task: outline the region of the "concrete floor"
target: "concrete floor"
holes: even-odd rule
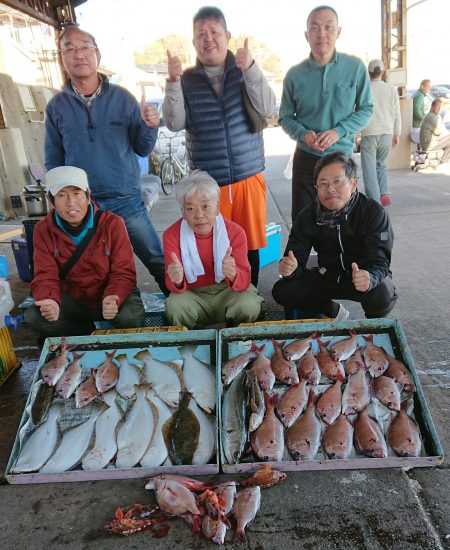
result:
[[[442,465],[436,468],[408,470],[367,470],[289,473],[284,483],[263,493],[261,509],[248,531],[249,547],[260,550],[300,548],[305,549],[435,549],[450,547],[450,463],[446,457]],[[450,164],[426,172],[390,171],[393,202],[390,213],[396,237],[392,268],[399,295],[398,303],[392,314],[402,323],[445,454],[450,453],[450,437],[447,427],[450,420],[450,324],[448,316],[450,293],[448,282],[450,246]],[[128,539],[106,535],[101,528],[119,506],[151,502],[153,497],[145,491],[143,480],[126,480],[20,486],[0,485],[0,544],[2,549],[43,548],[61,549],[142,548],[208,548],[214,546],[203,539],[195,541],[184,523],[179,520],[171,522],[169,536],[158,540],[143,532]],[[38,354],[34,334],[22,328],[12,334],[16,352],[23,364],[0,389],[0,471],[4,472],[37,363]],[[293,145],[279,128],[266,129],[268,201],[268,220],[282,224],[284,245],[290,226],[290,183],[282,174]],[[266,301],[267,318],[280,319],[283,313],[271,298],[270,290],[277,276],[275,264],[262,269],[259,288]],[[173,197],[161,197],[151,213],[156,227],[161,232],[180,212]],[[15,302],[19,303],[28,293],[28,285],[18,279],[9,243],[0,243],[0,254],[9,255],[12,272],[10,280]],[[157,288],[139,264],[139,285],[142,291],[153,292]],[[346,303],[354,320],[363,316],[359,305]]]

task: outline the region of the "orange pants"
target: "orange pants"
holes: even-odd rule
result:
[[[221,194],[219,204],[220,213],[225,217],[240,225],[245,231],[249,250],[256,250],[265,247],[267,243],[266,238],[266,187],[263,175],[261,172],[249,178],[232,184],[220,187]]]

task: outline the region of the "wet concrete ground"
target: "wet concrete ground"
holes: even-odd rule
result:
[[[449,463],[447,457],[439,467],[405,471],[397,469],[289,473],[285,483],[263,492],[260,512],[248,529],[249,548],[261,550],[278,549],[437,549],[450,546],[450,478]],[[392,268],[400,299],[391,315],[401,321],[445,454],[450,452],[450,438],[447,427],[450,419],[450,340],[448,266],[450,251],[450,164],[426,172],[390,171],[393,202],[390,212],[396,237]],[[186,525],[180,520],[170,522],[169,535],[159,541],[144,532],[126,539],[105,534],[101,528],[119,506],[153,502],[153,496],[145,490],[143,480],[125,480],[18,486],[0,484],[0,543],[2,549],[43,548],[99,549],[104,548],[209,548],[214,546],[204,539],[195,541]],[[17,354],[23,364],[0,389],[0,471],[4,472],[37,363],[39,352],[30,329],[21,328],[12,335]],[[290,183],[281,175],[293,145],[279,129],[267,129],[266,134],[268,201],[268,220],[282,224],[284,245],[290,226]],[[259,288],[266,301],[267,319],[281,319],[282,311],[272,300],[270,292],[277,275],[275,264],[262,269]],[[173,197],[162,197],[154,207],[152,217],[159,232],[180,214]],[[27,295],[29,286],[18,279],[9,243],[0,243],[0,253],[9,255],[12,273],[9,279],[16,305]],[[139,264],[139,287],[147,293],[158,290]],[[354,320],[363,316],[358,304],[346,303]],[[228,533],[226,547],[232,547]]]

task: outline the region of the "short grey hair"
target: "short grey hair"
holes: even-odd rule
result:
[[[199,170],[195,170],[180,180],[175,186],[176,199],[182,211],[186,200],[187,199],[196,193],[198,193],[207,200],[213,200],[218,204],[220,196],[220,189],[215,179],[208,174],[207,172]]]

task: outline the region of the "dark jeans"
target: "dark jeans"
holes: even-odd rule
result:
[[[313,176],[315,166],[321,157],[309,153],[297,148],[294,155],[293,161],[292,184],[292,221],[293,223],[298,213],[307,206],[316,200],[317,194]]]
[[[336,311],[336,304],[331,300],[336,299],[344,299],[359,302],[364,310],[366,318],[386,317],[395,305],[397,298],[396,291],[391,278],[387,277],[374,288],[367,292],[358,292],[351,281],[344,281],[340,283],[327,281],[315,270],[306,270],[302,278],[289,280],[281,279],[273,287],[272,293],[276,302],[290,309],[297,309],[314,314],[318,312],[334,318]]]
[[[73,298],[67,293],[63,292],[59,318],[58,320],[49,322],[41,315],[39,307],[33,305],[26,309],[24,316],[27,323],[41,335],[45,337],[58,336],[73,336],[88,335],[95,329],[94,321],[103,321],[102,308],[90,308]],[[145,313],[139,290],[135,288],[121,306],[115,318],[110,321],[115,328],[132,328],[142,326],[144,321]]]

